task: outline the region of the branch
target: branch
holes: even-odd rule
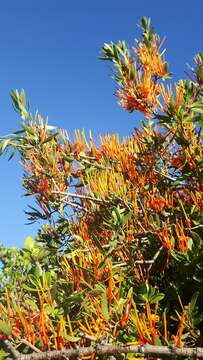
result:
[[[66,200],[62,201],[67,205],[68,205],[74,208],[77,208],[87,213],[91,212],[86,208],[81,205],[80,204],[69,201],[64,201]]]
[[[13,358],[14,359],[19,359],[22,355],[20,354],[9,340],[4,340],[3,343],[4,348],[8,351]]]
[[[129,353],[141,354],[145,356],[151,355],[159,357],[161,356],[174,357],[180,357],[185,358],[194,357],[197,359],[203,358],[203,348],[198,347],[196,348],[179,348],[172,346],[155,346],[147,344],[145,345],[139,345],[133,346],[125,345],[127,346],[111,345],[99,345],[87,347],[83,347],[76,349],[63,349],[59,351],[49,351],[40,353],[24,354],[26,355],[21,354],[15,359],[20,360],[47,360],[63,358],[76,358],[93,354],[94,353],[97,355],[115,355]]]
[[[69,197],[73,198],[77,198],[87,200],[91,200],[97,202],[109,204],[109,201],[107,200],[103,200],[92,196],[80,194],[68,193],[60,191],[52,191],[52,193],[57,194],[65,195],[64,196],[63,201],[69,199]]]
[[[135,264],[141,264],[139,265],[144,264],[148,264],[152,265],[154,262],[153,258],[152,260],[136,260],[132,263]],[[125,267],[129,265],[127,262],[122,262],[124,263],[118,263],[112,266],[113,269],[123,267]]]

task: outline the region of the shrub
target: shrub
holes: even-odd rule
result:
[[[2,268],[1,283],[0,336],[2,341],[8,340],[17,346],[22,353],[29,353],[38,349],[42,351],[68,349],[99,344],[138,344],[188,346],[203,346],[203,303],[202,282],[203,276],[202,207],[202,136],[201,127],[203,123],[203,54],[197,54],[190,78],[173,84],[159,39],[147,18],[141,20],[142,36],[135,44],[131,52],[124,41],[103,45],[101,58],[110,62],[113,67],[113,76],[117,85],[116,94],[122,109],[132,112],[139,111],[145,116],[141,127],[134,130],[133,134],[120,139],[116,134],[101,136],[99,142],[93,139],[91,132],[86,136],[84,130],[75,132],[74,140],[70,139],[66,131],[49,126],[39,113],[33,116],[27,106],[25,92],[12,91],[11,95],[14,107],[21,117],[20,130],[9,136],[1,138],[1,154],[7,151],[10,159],[18,150],[24,170],[23,185],[27,196],[34,196],[36,205],[27,212],[30,223],[40,220],[44,221],[36,239],[27,238],[23,249],[1,249]],[[94,358],[94,352],[85,358]]]

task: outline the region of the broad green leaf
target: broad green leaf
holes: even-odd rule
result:
[[[193,239],[191,238],[189,238],[188,243],[188,249],[191,250],[193,246]]]
[[[0,323],[0,330],[3,334],[7,335],[11,335],[12,333],[12,325],[7,323],[3,321],[1,322]]]
[[[35,275],[36,277],[37,278],[38,278],[42,276],[43,272],[42,267],[38,264],[37,263],[33,270],[34,277]]]
[[[158,335],[157,334],[154,338],[154,345],[157,346],[162,346],[162,343]]]
[[[198,249],[200,247],[202,243],[202,239],[199,234],[194,231],[191,230],[190,234],[191,234],[194,244]]]
[[[34,241],[32,237],[30,236],[28,236],[25,240],[24,244],[24,248],[27,250],[32,251],[34,247]]]

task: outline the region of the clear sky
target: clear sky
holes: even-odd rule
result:
[[[9,93],[12,88],[25,89],[34,111],[39,110],[43,116],[49,115],[50,123],[66,129],[71,133],[75,128],[91,129],[96,137],[99,133],[114,132],[122,135],[127,134],[138,124],[139,115],[126,113],[117,105],[113,90],[110,67],[97,59],[101,45],[106,42],[126,39],[128,43],[133,45],[134,38],[138,37],[139,31],[137,24],[142,16],[150,16],[157,32],[162,37],[166,36],[167,59],[171,65],[171,70],[175,75],[175,80],[185,76],[184,72],[187,63],[191,63],[195,54],[202,49],[203,28],[202,24],[203,0],[188,1],[184,0],[157,1],[149,0],[142,1],[130,0],[71,0],[1,0],[0,5],[0,136],[17,129],[19,120],[12,108],[9,97]],[[1,171],[0,182],[0,243],[9,246],[21,246],[26,236],[36,234],[38,225],[25,225],[26,219],[24,212],[27,208],[29,198],[24,198],[21,185],[22,169],[16,158],[9,162],[4,158],[0,158],[0,167]]]

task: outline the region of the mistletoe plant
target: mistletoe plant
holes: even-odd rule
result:
[[[96,345],[126,346],[125,350],[117,354],[119,359],[129,358],[133,356],[127,346],[147,344],[153,346],[197,347],[203,345],[203,252],[202,177],[203,75],[203,54],[196,55],[189,78],[175,83],[170,82],[171,77],[159,37],[151,26],[149,19],[143,18],[141,22],[142,35],[131,50],[124,41],[103,45],[101,58],[112,64],[118,102],[124,110],[141,112],[144,117],[141,127],[121,140],[114,134],[101,136],[99,142],[93,139],[91,132],[77,131],[72,141],[66,131],[50,126],[38,112],[33,116],[24,91],[13,90],[11,94],[14,108],[21,117],[20,129],[9,136],[1,137],[0,154],[7,152],[10,159],[18,151],[24,171],[23,184],[25,195],[34,197],[36,206],[30,206],[26,213],[31,223],[39,220],[43,222],[36,239],[27,238],[23,249],[6,249],[2,247],[0,253],[2,264],[0,294],[0,335],[3,357],[35,353],[39,360],[41,352],[52,351],[80,351],[83,359],[105,358],[101,350],[97,355]],[[91,346],[90,350],[85,352],[85,348]]]

